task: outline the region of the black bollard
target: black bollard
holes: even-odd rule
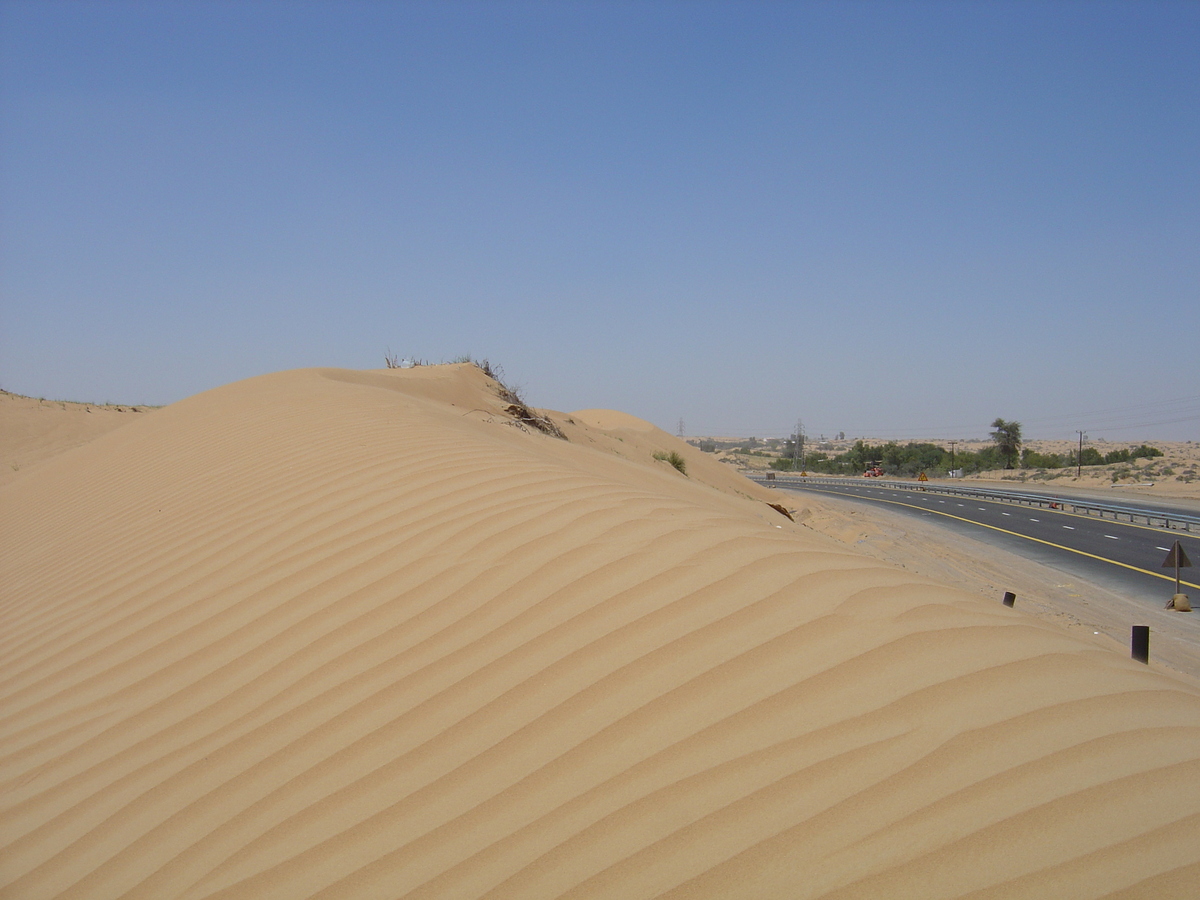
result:
[[[1132,626],[1131,649],[1132,658],[1137,661],[1148,664],[1149,656],[1149,626],[1139,625]]]
[[[1007,607],[1014,607],[1016,596],[1014,592],[1005,592],[1002,603]]]

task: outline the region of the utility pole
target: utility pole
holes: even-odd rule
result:
[[[1082,455],[1083,441],[1086,436],[1083,431],[1078,431],[1079,439],[1079,449],[1077,459],[1077,480],[1081,479],[1081,469]]]
[[[803,457],[802,452],[802,420],[798,419],[797,421],[793,444],[793,471],[798,471],[798,464],[802,462]]]
[[[684,420],[680,417],[678,424],[677,436],[682,439],[685,434],[685,425]]]
[[[951,477],[955,477],[952,475],[955,470],[955,448],[958,441],[949,441],[950,445],[951,459]]]

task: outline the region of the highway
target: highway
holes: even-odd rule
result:
[[[1174,592],[1174,570],[1161,567],[1174,541],[1178,540],[1193,564],[1200,567],[1200,535],[1062,511],[924,491],[915,484],[911,489],[866,480],[862,483],[778,482],[777,487],[791,491],[811,491],[853,502],[884,504],[898,512],[919,516],[1001,546],[1026,557],[1107,586],[1127,596],[1161,609]],[[1200,568],[1181,570],[1181,590],[1190,596],[1200,616]]]

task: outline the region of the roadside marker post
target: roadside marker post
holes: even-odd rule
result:
[[[1131,645],[1131,655],[1134,660],[1148,665],[1149,655],[1149,626],[1139,625],[1132,626]]]

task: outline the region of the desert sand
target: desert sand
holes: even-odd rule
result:
[[[16,475],[65,450],[80,446],[152,410],[148,407],[82,403],[32,398],[0,390],[0,486],[14,479]]]
[[[0,898],[553,898],[1195,897],[1200,870],[1200,690],[1188,679],[1049,621],[855,550],[766,506],[778,496],[647,423],[613,411],[548,412],[567,441],[514,421],[490,378],[468,364],[366,372],[316,368],[264,376],[197,395],[40,459],[0,485]],[[686,476],[652,454],[674,451],[686,458]]]
[[[1155,588],[1135,593],[1043,563],[1002,548],[982,534],[973,537],[944,527],[936,517],[913,517],[883,505],[866,505],[834,496],[782,490],[778,493],[805,525],[851,549],[974,594],[988,602],[996,602],[1007,592],[1013,592],[1022,611],[1051,621],[1084,639],[1123,653],[1129,652],[1132,624],[1149,626],[1154,664],[1172,671],[1200,688],[1200,619],[1164,608],[1175,587],[1168,577]],[[1185,591],[1195,597],[1197,591],[1185,580]]]

